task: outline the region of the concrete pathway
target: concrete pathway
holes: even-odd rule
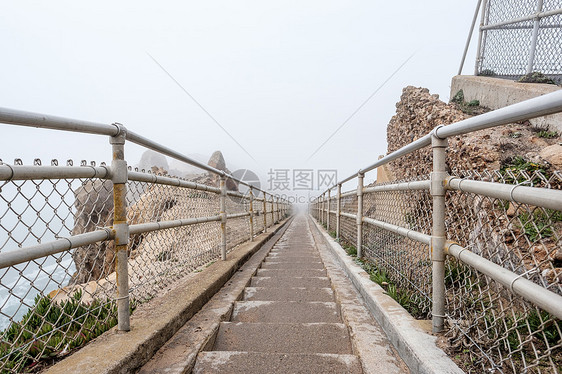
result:
[[[407,369],[363,304],[360,296],[331,258],[316,228],[309,223],[307,216],[297,216],[271,250],[245,289],[241,300],[235,302],[230,319],[220,323],[215,339],[197,356],[193,373],[368,373],[407,373]]]

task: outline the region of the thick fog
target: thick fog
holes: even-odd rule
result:
[[[475,6],[475,1],[321,1],[177,1],[173,2],[99,1],[88,4],[74,1],[1,1],[0,40],[2,47],[0,62],[0,106],[106,123],[120,122],[136,132],[186,154],[209,156],[214,150],[222,150],[229,170],[248,168],[260,175],[264,187],[269,188],[268,171],[288,170],[291,176],[296,169],[336,170],[340,179],[373,162],[386,151],[386,125],[393,114],[402,89],[406,85],[424,86],[448,101],[451,77],[457,72]],[[107,138],[1,125],[0,158],[10,164],[16,156],[29,163],[38,156],[47,164],[52,158],[109,161],[110,149]],[[143,148],[127,145],[128,162],[133,165],[140,160]],[[475,47],[474,42],[463,71],[472,74]],[[311,157],[314,152],[347,120],[346,124]],[[317,192],[300,190],[302,196]],[[368,182],[375,178],[375,173],[367,175]]]

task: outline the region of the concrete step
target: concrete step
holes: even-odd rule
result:
[[[310,288],[300,287],[284,288],[262,287],[246,287],[244,293],[244,301],[250,301],[254,300],[259,301],[317,301],[327,302],[334,301],[334,294],[332,288]]]
[[[318,252],[315,248],[305,249],[296,249],[292,248],[284,249],[279,249],[274,247],[269,253],[290,254],[313,255],[318,254]]]
[[[286,288],[295,287],[318,288],[331,288],[331,284],[328,277],[265,277],[253,276],[250,285],[252,287],[279,287]]]
[[[223,322],[220,326],[212,351],[233,351],[287,353],[315,353],[352,354],[352,349],[349,335],[346,325],[338,323],[243,323]]]
[[[325,269],[311,269],[293,268],[289,266],[285,268],[275,269],[268,269],[270,268],[262,269],[258,269],[256,275],[266,277],[276,277],[280,276],[287,277],[325,277],[327,274]]]
[[[321,260],[320,255],[292,255],[278,254],[274,254],[270,253],[265,259],[266,262],[302,262],[306,261],[313,262],[320,262]]]
[[[324,269],[324,265],[322,262],[314,261],[292,262],[276,262],[270,261],[272,262],[263,262],[260,269],[320,269]]]
[[[239,301],[235,303],[231,319],[232,322],[251,322],[274,323],[312,323],[316,322],[335,323],[342,323],[341,319],[339,309],[335,302],[322,302],[268,301]]]
[[[295,374],[308,374],[312,373],[335,374],[347,373],[350,374],[358,374],[362,373],[361,365],[359,360],[356,356],[350,355],[318,354],[300,354],[249,352],[215,351],[213,352],[203,352],[199,353],[195,366],[192,373],[197,374],[209,373],[220,374],[251,374],[255,373],[282,374],[290,373]]]

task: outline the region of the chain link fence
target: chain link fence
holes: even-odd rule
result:
[[[493,279],[448,255],[445,265],[446,343],[443,347],[462,369],[471,373],[558,373],[562,367],[562,321],[527,301]],[[446,225],[448,238],[475,253],[557,294],[562,296],[562,212],[461,191],[448,191]],[[400,301],[412,315],[422,319],[431,318],[432,298],[432,261],[427,245],[371,224],[363,223],[362,235],[363,259],[374,265],[378,271],[386,274],[392,283],[404,295]],[[363,217],[381,221],[431,236],[433,199],[428,190],[391,189],[381,192],[367,192],[363,194]],[[550,173],[540,170],[531,171],[506,169],[493,171],[453,171],[454,175],[470,180],[539,187],[549,189],[562,189],[562,173],[558,171]],[[344,247],[353,246],[357,241],[357,190],[342,193],[339,239]],[[326,226],[328,203],[316,202],[311,206],[311,214]],[[337,211],[337,197],[331,197],[330,230],[336,229]],[[428,180],[428,175],[420,177],[369,186],[365,191],[372,187],[395,186],[399,183]]]
[[[517,79],[526,74],[536,71],[558,80],[562,77],[562,0],[522,0],[516,1],[494,0],[483,0],[479,43],[476,62],[476,75],[496,76],[513,79]]]
[[[117,278],[114,240],[100,240],[72,249],[4,267],[0,271],[0,372],[38,371],[47,362],[59,359],[117,324]],[[127,218],[131,233],[127,249],[129,294],[132,309],[173,287],[183,277],[221,258],[221,193],[217,186],[197,184],[183,179],[129,168],[126,186]],[[104,230],[114,224],[114,185],[108,178],[108,165],[83,162],[77,167],[69,160],[64,168],[54,159],[51,165],[62,174],[71,176],[93,170],[100,178],[34,178],[28,175],[20,180],[13,174],[17,167],[27,168],[27,173],[34,171],[17,159],[13,165],[0,164],[7,172],[0,182],[0,254],[8,256],[33,246]],[[251,239],[249,196],[230,190],[225,196],[227,251]],[[253,231],[254,236],[264,231],[263,195],[254,190]],[[285,205],[267,201],[267,227],[271,226],[285,217]],[[45,168],[36,159],[32,168]]]

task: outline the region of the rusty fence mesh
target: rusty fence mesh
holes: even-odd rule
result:
[[[92,338],[113,327],[117,322],[115,256],[114,240],[106,240],[1,269],[0,274],[0,372],[16,372],[40,370],[42,361],[63,357]],[[97,178],[63,178],[35,180],[0,180],[0,253],[6,253],[37,244],[102,229],[113,225],[113,185],[111,181]],[[151,299],[186,275],[220,258],[220,222],[214,221],[130,235],[128,247],[130,296],[134,306]],[[219,194],[190,188],[129,180],[127,187],[128,220],[130,225],[203,217],[218,217],[220,212]],[[240,195],[226,197],[226,213],[241,215],[227,221],[228,250],[250,239],[249,214],[249,196]],[[254,235],[264,231],[262,201],[254,200]],[[92,167],[96,164],[83,162],[78,167]],[[271,213],[266,224],[272,226]],[[41,160],[35,160],[35,166],[41,166]],[[19,159],[13,165],[23,165]],[[73,166],[73,161],[68,161],[66,166]],[[52,165],[57,166],[58,162],[53,160]],[[272,204],[268,203],[269,212]]]
[[[562,367],[562,324],[560,320],[515,294],[489,277],[448,256],[445,265],[446,307],[446,327],[444,348],[463,370],[472,373],[559,373]],[[448,239],[455,241],[477,254],[562,296],[562,212],[459,191],[447,191],[446,222]],[[415,317],[424,319],[431,317],[431,261],[428,246],[363,222],[363,256],[380,271],[384,271],[392,282],[408,296],[402,303]],[[363,216],[431,235],[432,219],[432,200],[428,190],[365,193],[363,197]],[[467,179],[508,184],[518,184],[553,189],[562,189],[562,172],[530,171],[505,169],[492,171],[454,171],[454,175]],[[357,227],[355,219],[340,216],[340,240],[344,246],[356,244]],[[352,192],[342,198],[342,212],[357,215],[357,195]],[[313,216],[319,220],[318,205],[317,201],[310,206]],[[427,180],[429,176],[423,176],[410,180]],[[336,227],[334,217],[330,223],[331,229]]]

